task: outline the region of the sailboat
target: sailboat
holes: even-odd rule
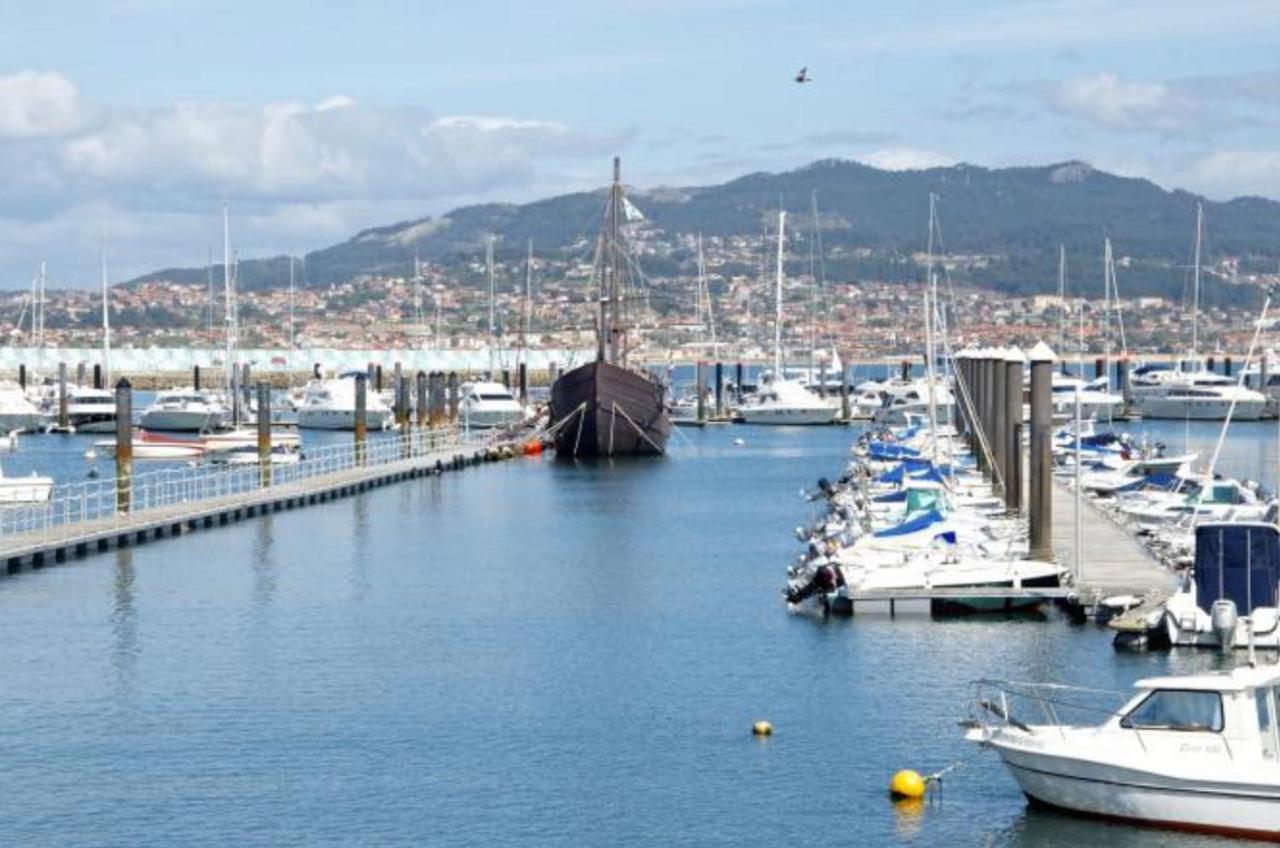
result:
[[[664,385],[648,375],[627,366],[626,319],[624,300],[624,275],[628,275],[631,261],[621,242],[620,224],[628,211],[620,176],[620,159],[613,158],[613,180],[605,208],[604,225],[597,241],[595,277],[599,282],[600,297],[597,319],[597,351],[595,360],[563,373],[551,387],[550,418],[555,429],[555,452],[562,457],[578,457],[663,454],[672,426],[667,414]]]
[[[768,381],[763,382],[753,401],[738,408],[738,414],[742,421],[749,424],[811,425],[835,423],[837,408],[815,394],[800,380],[787,378],[784,373],[782,351],[782,305],[783,259],[786,211],[779,211],[777,263],[775,281],[775,346],[773,371]]]

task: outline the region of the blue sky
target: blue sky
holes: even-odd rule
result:
[[[42,258],[59,284],[91,284],[101,233],[107,234],[115,279],[170,264],[201,264],[209,245],[219,243],[218,204],[231,203],[236,248],[245,256],[311,249],[344,239],[359,229],[483,200],[522,200],[602,184],[613,152],[622,153],[627,181],[638,186],[706,183],[838,155],[896,169],[962,161],[991,166],[1083,159],[1099,167],[1222,198],[1250,193],[1280,198],[1280,3],[1273,0],[1187,0],[875,3],[753,0],[614,0],[608,3],[388,2],[365,4],[309,2],[215,3],[208,0],[103,0],[76,4],[3,3],[0,50],[0,286],[24,286]],[[815,82],[797,87],[790,76],[807,64]]]

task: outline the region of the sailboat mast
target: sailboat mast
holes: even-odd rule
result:
[[[928,411],[931,438],[933,443],[933,456],[936,464],[938,447],[936,406],[935,397],[935,355],[933,333],[934,310],[936,306],[936,278],[932,268],[933,260],[934,233],[936,210],[936,195],[929,193],[929,213],[926,260],[925,321],[926,353],[926,372]]]
[[[104,387],[109,386],[110,360],[109,292],[107,266],[106,242],[104,237],[101,247],[101,276],[102,298],[102,324],[103,334],[102,363],[103,383]]]
[[[1111,309],[1113,282],[1112,246],[1108,236],[1104,241],[1104,370],[1106,390],[1109,394],[1111,387],[1110,379],[1111,367],[1110,359],[1111,351]]]
[[[1192,303],[1192,344],[1191,357],[1194,369],[1198,360],[1198,314],[1200,295],[1201,266],[1202,228],[1202,204],[1198,201],[1196,205],[1196,228],[1194,252],[1193,294]]]
[[[288,304],[288,345],[291,352],[294,346],[295,330],[294,318],[295,272],[294,255],[289,255],[289,281]]]
[[[521,354],[527,360],[528,354],[526,349],[529,342],[531,315],[532,269],[533,255],[532,238],[527,240],[526,270],[523,302],[522,307],[520,340]]]
[[[613,179],[609,207],[607,257],[609,276],[608,298],[609,302],[609,322],[607,326],[609,355],[609,361],[619,365],[621,337],[623,330],[622,299],[620,276],[619,218],[623,201],[623,194],[620,173],[620,157],[613,157]]]
[[[1059,317],[1059,345],[1061,350],[1066,350],[1066,325],[1065,248],[1060,242],[1059,251],[1058,277]]]
[[[39,331],[37,343],[41,351],[42,356],[45,340],[45,331],[47,296],[47,263],[41,260],[39,275]]]
[[[782,369],[782,314],[783,292],[783,255],[785,240],[785,222],[786,214],[785,210],[780,210],[779,214],[777,255],[775,287],[775,337],[774,380],[781,380],[783,376]]]
[[[227,392],[231,392],[233,388],[235,364],[234,355],[236,341],[235,334],[234,297],[229,232],[229,215],[227,202],[223,201],[222,211],[224,258],[225,338],[225,365]]]

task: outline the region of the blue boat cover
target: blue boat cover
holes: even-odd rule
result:
[[[941,472],[936,468],[931,467],[922,472],[911,475],[913,480],[924,481],[930,481],[942,484],[945,482]]]
[[[907,490],[903,489],[874,497],[872,502],[883,503],[905,502],[907,498]]]
[[[1280,527],[1260,523],[1211,523],[1196,527],[1196,552],[1194,574],[1198,605],[1207,612],[1215,600],[1225,598],[1234,601],[1241,615],[1247,615],[1259,607],[1275,607],[1277,603],[1277,586],[1280,581]]]
[[[919,457],[919,450],[897,443],[873,441],[869,446],[869,454],[874,459],[889,460],[907,457]]]
[[[944,520],[943,514],[936,510],[930,510],[898,525],[872,533],[874,537],[883,538],[905,535],[917,532]]]
[[[883,483],[902,484],[905,474],[905,468],[900,464],[876,477],[876,482]]]

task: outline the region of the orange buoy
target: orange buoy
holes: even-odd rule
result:
[[[541,440],[530,440],[525,443],[523,447],[523,453],[527,456],[536,456],[541,454],[543,450],[543,446]]]

